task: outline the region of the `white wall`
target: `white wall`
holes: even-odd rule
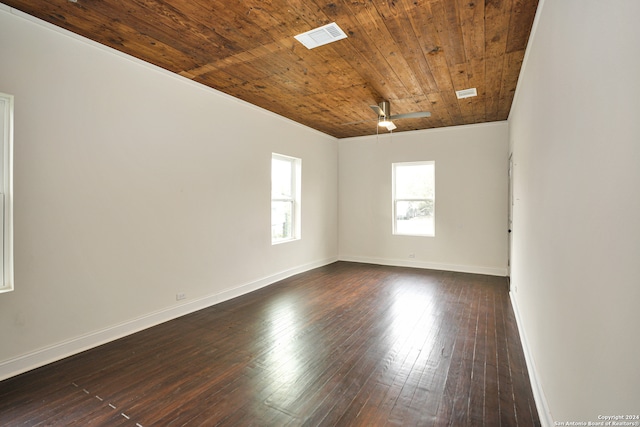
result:
[[[640,414],[640,221],[640,54],[639,2],[635,0],[595,1],[571,0],[546,0],[541,4],[509,121],[514,161],[514,206],[512,280],[513,298],[520,316],[520,325],[527,342],[529,361],[534,368],[539,397],[546,400],[545,422],[598,421],[598,415]]]
[[[161,321],[265,285],[290,274],[337,260],[337,143],[335,139],[93,43],[11,11],[0,4],[0,91],[15,95],[15,291],[0,296],[0,378]],[[274,246],[270,245],[270,164],[272,151],[302,158],[303,240]],[[187,300],[176,302],[176,292],[185,292]]]
[[[365,137],[343,139],[339,141],[339,242],[340,258],[346,260],[501,275],[505,275],[507,266],[508,130],[506,121],[488,124],[475,125]],[[426,161],[435,160],[436,176],[436,223],[435,238],[392,235],[391,164],[395,162]]]

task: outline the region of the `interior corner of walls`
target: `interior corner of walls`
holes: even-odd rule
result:
[[[514,292],[510,292],[510,299],[514,314],[519,335],[525,358],[526,365],[530,380],[531,386],[542,427],[551,427],[555,425],[537,370],[535,362],[529,346],[526,333],[518,307],[517,298]]]

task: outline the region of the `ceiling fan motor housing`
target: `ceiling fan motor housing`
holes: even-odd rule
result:
[[[379,103],[380,113],[379,115],[388,118],[391,116],[390,111],[390,102],[388,101],[383,101]]]

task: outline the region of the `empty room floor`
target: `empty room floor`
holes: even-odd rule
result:
[[[472,274],[339,262],[285,279],[254,292],[162,324],[24,374],[0,382],[0,425],[129,426],[386,426],[540,426],[505,278]]]

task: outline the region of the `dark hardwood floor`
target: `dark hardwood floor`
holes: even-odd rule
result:
[[[0,382],[0,425],[129,426],[376,426],[392,425],[413,426],[532,426],[540,425],[531,390],[505,278],[468,274],[340,262],[286,279],[255,292],[163,324],[13,378]]]

